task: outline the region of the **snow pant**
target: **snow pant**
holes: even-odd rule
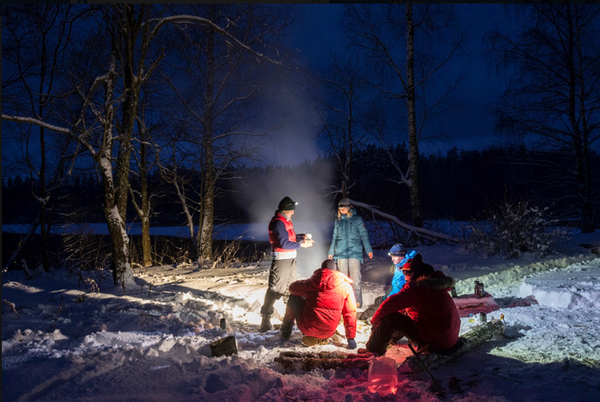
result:
[[[260,312],[264,316],[269,316],[273,314],[274,310],[273,306],[276,300],[289,293],[289,285],[297,279],[297,274],[296,259],[284,259],[282,260],[273,260],[270,269],[268,283],[268,288],[266,292],[264,302]]]
[[[363,303],[362,301],[361,278],[362,280],[361,268],[361,264],[360,260],[355,258],[343,259],[336,259],[338,270],[352,279],[353,283],[352,284],[356,301],[357,302],[357,306],[361,307]]]
[[[304,298],[300,296],[296,295],[290,295],[287,304],[285,313],[284,320],[291,320],[297,322],[299,317],[301,317],[306,303]]]
[[[421,346],[425,344],[425,343],[420,336],[412,319],[406,315],[398,312],[386,315],[378,325],[373,328],[369,339],[365,347],[370,351],[376,353],[381,356],[385,354],[388,345],[396,332],[400,333],[401,337],[395,339],[395,342],[404,337]]]

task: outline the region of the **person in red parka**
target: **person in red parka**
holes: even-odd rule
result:
[[[456,306],[448,292],[455,283],[454,279],[445,275],[440,271],[435,271],[432,266],[423,262],[422,254],[417,254],[412,261],[403,266],[403,272],[407,281],[401,291],[389,297],[381,304],[371,320],[373,326],[371,334],[366,346],[369,351],[382,355],[386,352],[387,347],[392,339],[398,340],[405,337],[411,342],[417,345],[417,350],[445,354],[451,353],[459,345],[460,317]],[[402,335],[399,339],[396,332]]]
[[[302,343],[307,346],[326,345],[340,323],[340,318],[343,317],[346,338],[350,349],[356,349],[356,343],[354,339],[356,334],[356,313],[357,307],[351,278],[336,270],[336,266],[334,260],[328,259],[323,262],[321,268],[315,270],[310,278],[293,282],[289,287],[290,296],[286,308],[286,312],[281,327],[282,338],[286,339],[290,337],[295,320],[299,329],[303,334]]]

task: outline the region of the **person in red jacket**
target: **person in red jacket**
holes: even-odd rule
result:
[[[323,262],[321,268],[316,269],[310,278],[293,282],[289,287],[290,296],[286,307],[286,311],[281,328],[282,338],[286,339],[290,337],[295,319],[299,328],[303,335],[302,342],[305,346],[326,345],[343,317],[346,338],[350,349],[354,349],[357,347],[354,339],[356,334],[356,313],[357,307],[351,278],[337,270],[334,260],[328,259]]]
[[[405,337],[411,342],[417,345],[417,350],[445,354],[451,353],[459,345],[460,317],[456,306],[448,292],[455,283],[454,279],[445,275],[440,271],[435,271],[431,265],[424,263],[421,254],[417,254],[412,261],[403,266],[403,272],[407,281],[401,291],[389,297],[381,304],[371,320],[373,326],[371,334],[366,346],[369,351],[381,355],[385,354],[387,347],[392,339],[396,341]],[[396,332],[402,335],[399,339]]]

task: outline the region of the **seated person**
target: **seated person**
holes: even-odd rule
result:
[[[321,268],[317,269],[310,278],[293,282],[289,287],[290,296],[287,304],[284,318],[281,327],[282,338],[289,339],[295,321],[303,334],[302,343],[307,346],[322,345],[328,344],[330,338],[336,331],[342,317],[344,324],[346,338],[350,349],[356,349],[356,343],[354,339],[356,334],[356,313],[357,307],[351,278],[336,270],[336,266],[334,260],[328,259],[323,262]]]
[[[402,271],[402,267],[416,256],[417,252],[414,250],[408,251],[402,244],[396,243],[391,248],[388,253],[392,261],[391,272],[390,272],[393,276],[391,280],[391,285],[386,291],[384,296],[377,297],[374,302],[374,303],[361,313],[359,318],[362,320],[367,320],[371,318],[381,303],[388,297],[399,292],[406,282],[406,280]]]
[[[428,350],[435,353],[448,354],[454,351],[459,342],[460,317],[456,306],[448,292],[455,282],[453,278],[446,276],[440,271],[434,271],[432,266],[423,262],[421,254],[417,254],[410,262],[404,265],[403,272],[407,282],[399,292],[386,298],[375,313],[371,321],[373,328],[366,347],[371,352],[383,355],[396,334],[396,341],[404,337],[417,346],[417,350],[422,352]],[[397,333],[402,336],[397,339]]]

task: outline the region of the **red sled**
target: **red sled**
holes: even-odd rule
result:
[[[467,317],[471,314],[475,315],[482,312],[487,314],[493,311],[499,310],[500,307],[489,293],[486,293],[481,297],[475,294],[461,295],[453,298],[459,312],[460,317]]]

